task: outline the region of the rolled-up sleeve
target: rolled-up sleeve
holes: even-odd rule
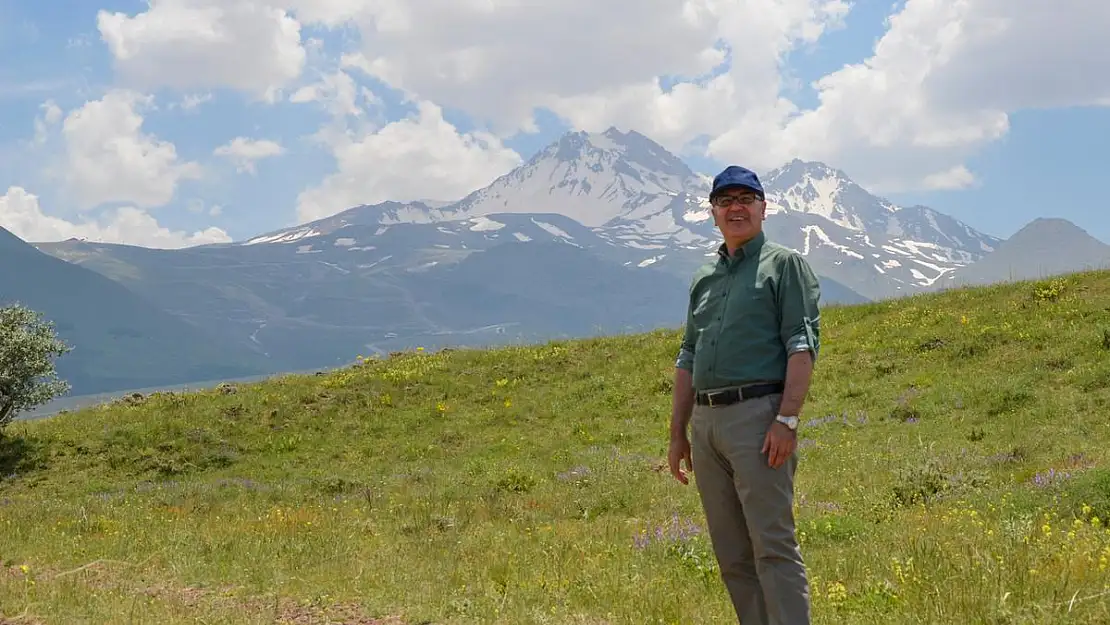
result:
[[[781,314],[780,335],[788,355],[808,350],[816,361],[820,350],[820,313],[819,309],[820,287],[817,276],[804,258],[796,254],[791,254],[784,260],[779,278],[778,298]]]
[[[693,367],[697,335],[692,316],[692,310],[688,307],[684,334],[675,364],[676,368],[684,369],[692,373]]]

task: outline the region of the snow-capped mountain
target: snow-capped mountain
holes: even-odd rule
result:
[[[521,165],[455,203],[392,202],[352,208],[328,218],[254,238],[242,244],[297,244],[297,250],[323,243],[321,237],[357,238],[359,244],[347,246],[350,251],[373,251],[375,238],[399,226],[423,225],[427,245],[469,249],[458,236],[450,244],[437,241],[445,229],[484,230],[487,243],[499,238],[501,215],[559,215],[578,225],[577,234],[560,237],[565,242],[601,250],[632,266],[669,270],[682,276],[711,256],[719,238],[707,198],[712,176],[696,173],[680,159],[642,134],[611,129],[601,133],[570,132]],[[930,289],[944,277],[990,253],[1000,242],[953,218],[922,206],[902,207],[867,192],[843,172],[821,163],[794,160],[762,176],[768,199],[767,230],[771,238],[806,255],[819,273],[873,299]],[[517,239],[534,237],[521,231]]]
[[[617,220],[633,221],[656,217],[679,194],[708,194],[708,185],[683,162],[649,139],[636,132],[622,133],[613,127],[603,133],[593,134],[582,132],[569,133],[534,156],[526,163],[463,199],[450,210],[469,217],[493,213],[557,213],[565,215],[588,227],[600,227]]]
[[[878,298],[931,288],[940,279],[990,253],[999,243],[998,239],[980,232],[947,215],[922,206],[902,207],[867,192],[844,173],[822,163],[794,160],[764,176],[768,205],[767,230],[775,239],[805,254],[817,270],[872,298]]]

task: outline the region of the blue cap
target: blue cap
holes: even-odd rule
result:
[[[743,167],[733,165],[726,168],[714,178],[712,188],[710,195],[710,199],[714,198],[719,192],[725,189],[735,187],[745,187],[757,193],[763,200],[765,196],[763,188],[756,174],[752,171]]]

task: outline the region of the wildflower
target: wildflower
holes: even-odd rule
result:
[[[679,516],[674,514],[669,526],[658,526],[650,533],[643,529],[634,538],[634,544],[636,548],[643,549],[647,547],[653,542],[666,542],[675,543],[688,542],[701,534],[701,529],[691,520],[680,521]]]
[[[847,589],[842,582],[836,581],[829,584],[827,588],[826,594],[830,601],[835,604],[843,603],[848,597]]]
[[[1056,470],[1055,468],[1051,468],[1046,472],[1039,472],[1031,479],[1032,483],[1038,487],[1044,488],[1054,484],[1054,483],[1068,479],[1072,477],[1070,473]]]

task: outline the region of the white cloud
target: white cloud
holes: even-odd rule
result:
[[[171,103],[170,108],[178,108],[189,112],[196,111],[202,104],[213,101],[214,97],[213,93],[205,93],[203,94],[189,94],[184,96],[180,103]]]
[[[226,157],[234,163],[237,171],[254,174],[256,171],[255,164],[257,160],[279,156],[285,153],[285,149],[278,143],[270,140],[256,140],[243,137],[237,137],[228,143],[215,149],[213,155]]]
[[[923,186],[928,189],[939,190],[952,190],[965,188],[971,186],[975,181],[974,175],[970,172],[966,166],[960,165],[946,171],[926,176],[923,181]]]
[[[519,155],[502,145],[496,137],[482,132],[460,133],[457,128],[445,120],[439,107],[429,102],[420,102],[415,116],[393,122],[378,130],[354,138],[344,135],[335,135],[331,147],[338,164],[338,171],[325,179],[318,187],[307,189],[298,197],[298,219],[308,221],[331,215],[352,206],[391,200],[400,201],[422,199],[457,199],[476,189],[489,183],[521,162]]]
[[[39,204],[37,196],[20,187],[10,187],[0,199],[0,225],[24,240],[36,242],[65,240],[71,238],[81,238],[95,242],[130,244],[163,249],[173,249],[203,244],[228,242],[232,240],[223,229],[212,227],[191,233],[170,230],[162,226],[152,217],[141,209],[129,206],[104,212],[106,218],[98,219],[85,218],[78,222],[72,222],[45,214]]]
[[[101,12],[97,23],[123,77],[138,83],[190,90],[230,87],[272,100],[286,88],[291,102],[323,104],[332,119],[315,136],[337,156],[338,171],[298,198],[301,217],[318,217],[362,202],[435,196],[456,198],[491,180],[520,159],[492,136],[460,132],[442,118],[439,107],[462,113],[501,136],[534,129],[532,113],[548,107],[578,129],[601,130],[611,125],[638,130],[678,152],[699,144],[714,159],[768,169],[795,157],[822,160],[844,170],[875,191],[966,188],[977,182],[966,162],[984,146],[1009,132],[1009,113],[1026,108],[1110,104],[1110,76],[1103,69],[1110,52],[1110,3],[1081,0],[903,0],[870,57],[817,80],[818,106],[804,111],[785,96],[787,56],[841,25],[851,6],[847,0],[573,0],[539,3],[505,0],[150,0],[150,8],[134,16]],[[301,38],[301,24],[356,28],[361,36],[356,50],[340,56],[338,68],[306,82],[303,70],[329,48]],[[421,107],[418,116],[387,125],[365,114],[382,103],[348,73],[356,68],[402,91]]]
[[[814,42],[829,28],[839,27],[849,7],[839,0],[750,0],[746,2],[708,1],[684,5],[686,12],[697,11],[698,23],[710,28],[705,34],[707,43],[716,37],[729,47],[730,58],[720,57],[713,48],[702,48],[699,53],[706,69],[714,68],[712,77],[681,80],[665,91],[662,86],[663,71],[635,81],[612,80],[610,87],[584,94],[567,94],[554,98],[549,106],[581,130],[600,131],[612,125],[634,128],[679,152],[687,143],[702,136],[716,137],[717,144],[745,145],[742,156],[750,166],[770,168],[781,163],[786,155],[776,153],[772,138],[797,108],[782,95],[782,68],[787,54],[800,44]],[[751,150],[750,145],[761,145],[761,150]]]
[[[223,207],[217,204],[207,204],[204,200],[198,199],[191,199],[185,204],[188,211],[194,214],[206,214],[213,217],[217,217],[223,214]]]
[[[199,164],[179,160],[174,144],[142,132],[143,118],[138,109],[151,104],[151,98],[132,91],[112,90],[101,99],[92,101],[69,113],[61,126],[66,151],[64,178],[69,192],[78,208],[87,209],[109,202],[126,202],[142,207],[154,207],[164,205],[172,199],[181,180],[200,177]]]
[[[301,43],[299,22],[271,4],[253,0],[149,0],[149,9],[133,16],[117,12],[98,11],[97,26],[113,57],[119,73],[133,85],[143,88],[165,86],[183,90],[205,88],[228,87],[249,93],[258,98],[273,100],[282,88],[298,77],[305,66],[306,52]]]
[[[1110,3],[1085,0],[961,0],[907,0],[868,59],[825,76],[817,83],[821,104],[788,123],[779,143],[789,153],[836,164],[878,191],[969,186],[974,178],[963,162],[986,144],[1009,132],[1009,112],[1032,108],[1096,104],[1110,102],[1110,75],[1105,70],[1105,59],[1110,58],[1110,39],[1104,35],[1110,20]],[[738,156],[741,148],[720,140],[710,148],[721,157]]]
[[[819,106],[804,112],[783,96],[785,55],[842,23],[850,5],[839,0],[651,0],[647,2],[574,0],[537,7],[510,0],[431,1],[339,0],[316,2],[286,0],[302,21],[359,25],[363,36],[362,52],[345,61],[417,97],[473,115],[502,132],[528,128],[534,107],[549,107],[579,129],[600,130],[611,125],[637,129],[677,151],[707,136],[707,156],[767,169],[795,157],[823,160],[845,169],[874,189],[961,188],[975,183],[966,159],[1009,132],[1009,113],[1030,108],[1110,104],[1110,75],[1104,71],[1110,48],[1104,29],[1110,22],[1110,3],[1085,0],[910,0],[900,3],[872,57],[829,74],[816,83]],[[667,91],[660,85],[674,74],[683,77]]]
[[[49,100],[40,105],[42,116],[36,118],[34,122],[35,134],[33,141],[34,144],[41,145],[47,142],[51,131],[62,118],[64,112],[53,100]]]
[[[350,116],[360,117],[364,112],[358,102],[359,96],[369,96],[369,101],[373,103],[378,102],[378,98],[364,88],[360,89],[352,77],[342,70],[322,76],[319,82],[306,85],[300,88],[289,97],[290,101],[296,103],[318,102],[323,103],[330,113],[335,117]]]
[[[578,96],[588,96],[648,84],[659,75],[699,76],[721,63],[722,55],[715,42],[721,31],[720,15],[744,12],[748,19],[734,21],[758,39],[753,43],[742,42],[738,58],[760,53],[760,45],[783,34],[779,21],[792,22],[793,16],[780,15],[810,5],[812,0],[786,0],[785,4],[775,0],[751,0],[741,3],[722,0],[568,0],[538,4],[507,0],[462,0],[447,3],[435,0],[380,1],[334,0],[323,4],[289,1],[302,20],[335,23],[348,18],[361,27],[363,45],[360,66],[385,82],[419,99],[466,112],[504,132],[530,127],[533,109]]]
[[[608,2],[578,0],[527,6],[508,0],[378,2],[343,0],[317,3],[285,1],[301,20],[336,25],[350,21],[362,28],[363,51],[342,56],[341,67],[361,70],[409,94],[422,105],[418,121],[405,120],[368,133],[337,132],[326,127],[318,135],[333,147],[340,171],[299,197],[299,217],[304,220],[322,217],[359,203],[437,197],[454,199],[476,189],[520,162],[520,157],[489,136],[485,145],[475,144],[442,119],[439,105],[462,111],[504,133],[532,129],[532,110],[545,106],[566,117],[578,128],[601,130],[610,125],[634,127],[674,149],[703,134],[727,132],[746,111],[749,126],[763,137],[794,109],[780,97],[780,65],[785,54],[799,41],[812,41],[844,14],[847,6],[838,0],[749,0],[742,5],[725,0],[615,0]],[[294,95],[293,101],[330,101],[333,115],[355,115],[359,108],[350,79],[341,72]],[[697,79],[665,94],[658,85],[660,75],[688,76]],[[717,44],[720,39],[733,49],[730,73],[707,80],[698,79],[725,63],[728,51]]]
[[[1012,110],[1110,104],[1110,77],[1106,70],[1110,57],[1110,3],[1102,0],[979,0],[967,4],[962,14],[949,25],[952,39],[923,86],[933,106],[944,109]],[[931,4],[918,1],[919,6],[927,7]]]

